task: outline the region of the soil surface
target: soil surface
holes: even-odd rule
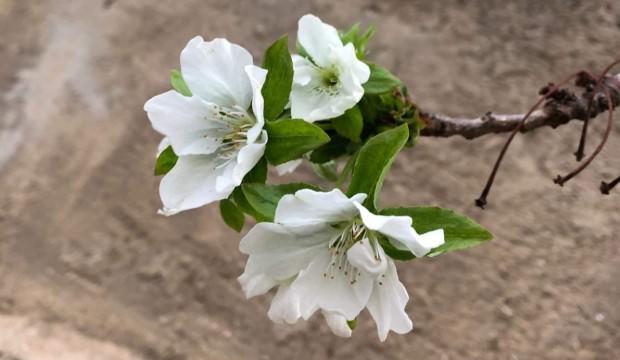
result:
[[[320,317],[294,326],[273,325],[266,316],[270,296],[246,300],[236,280],[246,260],[237,250],[239,235],[223,226],[215,205],[167,218],[158,215],[158,178],[152,176],[155,149],[160,137],[151,128],[142,109],[145,99],[168,89],[168,70],[178,67],[178,53],[192,36],[225,37],[248,48],[259,61],[262,50],[283,33],[294,35],[297,19],[309,11],[342,28],[358,21],[378,26],[370,57],[402,77],[423,109],[457,115],[478,115],[488,111],[524,113],[541,86],[583,68],[598,71],[620,53],[620,2],[608,0],[486,1],[335,1],[231,0],[155,1],[142,0],[36,1],[0,0],[0,294],[0,360],[82,359],[161,360],[200,359],[511,359],[620,359],[620,190],[605,198],[597,190],[599,182],[620,175],[620,127],[616,127],[605,150],[588,171],[560,189],[550,179],[571,169],[580,127],[577,123],[520,136],[512,147],[485,212],[472,206],[505,136],[490,135],[477,140],[425,138],[399,157],[384,186],[383,205],[436,204],[465,212],[492,230],[495,240],[476,249],[398,265],[400,274],[412,297],[407,309],[416,324],[415,332],[380,343],[371,319],[365,312],[350,340],[333,337]],[[601,138],[604,122],[598,119],[590,134],[589,152]],[[306,168],[288,179],[312,179],[312,172]]]

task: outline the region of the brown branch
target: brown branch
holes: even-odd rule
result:
[[[585,91],[580,95],[575,95],[572,91],[564,89],[556,96],[549,98],[541,109],[534,112],[520,130],[522,132],[527,132],[541,127],[548,126],[555,128],[574,120],[583,121],[587,119],[588,102],[593,97],[592,105],[590,109],[590,118],[594,118],[599,114],[608,110],[604,88],[600,88],[594,95],[587,86]],[[509,132],[515,129],[523,118],[525,114],[497,114],[490,112],[478,118],[452,117],[444,115],[425,112],[421,112],[420,115],[426,126],[421,132],[421,136],[447,137],[459,135],[469,139],[473,139],[488,134]],[[613,100],[613,106],[617,107],[620,103],[620,74],[612,76],[606,76],[603,84],[609,91]]]

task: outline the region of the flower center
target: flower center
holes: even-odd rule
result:
[[[358,268],[354,266],[348,261],[347,252],[356,242],[369,241],[376,259],[380,259],[377,247],[380,246],[374,233],[366,228],[359,219],[356,219],[344,226],[343,232],[329,243],[329,250],[331,257],[330,263],[323,274],[324,278],[334,279],[337,271],[348,279],[351,285],[355,284],[361,273]]]
[[[320,85],[314,90],[321,92],[326,93],[330,95],[334,95],[338,94],[340,87],[339,70],[334,66],[323,68],[319,68],[320,76]]]
[[[218,157],[224,160],[229,160],[235,157],[240,148],[247,142],[247,132],[255,125],[256,121],[254,117],[244,110],[235,108],[236,109],[219,108],[215,116],[215,121],[219,123],[220,127],[220,136],[221,144],[218,150]]]

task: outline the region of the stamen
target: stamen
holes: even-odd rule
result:
[[[330,240],[328,247],[331,254],[331,258],[329,264],[323,274],[324,278],[334,279],[338,271],[346,277],[351,285],[355,284],[357,280],[362,274],[360,270],[355,267],[348,261],[347,252],[352,246],[359,242],[370,241],[374,257],[378,260],[379,258],[378,241],[372,232],[368,231],[358,218],[342,228],[342,232],[337,236]]]
[[[219,125],[219,129],[215,130],[216,133],[220,133],[219,137],[222,141],[217,153],[218,158],[224,161],[220,166],[225,166],[229,160],[235,158],[240,148],[246,143],[248,131],[255,125],[256,121],[253,117],[244,110],[237,106],[231,108],[227,108],[219,106],[215,106],[215,111],[209,118],[209,120]]]

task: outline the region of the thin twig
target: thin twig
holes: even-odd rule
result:
[[[608,113],[608,120],[606,129],[603,138],[593,153],[589,156],[587,160],[574,170],[567,175],[563,176],[558,175],[554,181],[558,185],[562,186],[568,181],[577,175],[587,167],[596,157],[600,153],[607,141],[611,132],[613,124],[613,100],[609,88],[603,87],[606,94],[607,102],[609,110]]]
[[[563,86],[576,77],[577,73],[567,78],[558,85],[551,85],[548,87],[543,89],[540,98],[523,117],[516,127],[514,128],[502,149],[493,167],[486,184],[479,198],[474,201],[478,207],[483,208],[487,203],[487,197],[492,187],[493,183],[502,161],[512,141],[516,135],[524,125],[527,120],[532,114],[538,108],[542,105],[544,101],[555,95],[560,89]]]
[[[600,76],[597,80],[591,81],[595,78],[588,72],[583,71],[581,75],[584,80],[584,82],[588,82],[588,84],[584,84],[584,86],[589,87],[594,81],[594,87],[592,87],[592,93],[589,95],[587,108],[586,113],[586,117],[584,121],[577,151],[574,154],[577,161],[581,161],[585,155],[585,148],[587,137],[587,132],[589,124],[591,111],[594,98],[594,89],[599,89],[600,83],[604,77],[604,75]]]
[[[578,148],[574,155],[575,155],[577,161],[581,161],[585,155],[585,146],[587,135],[587,131],[589,123],[591,111],[591,107],[593,103],[595,90],[594,90],[592,95],[589,96],[588,105],[580,139]],[[605,80],[607,73],[615,66],[620,62],[620,60],[617,60],[608,65],[594,83],[593,89],[597,89],[598,89]],[[586,86],[591,85],[594,78],[590,73],[584,71],[580,74],[585,82],[581,84]]]

